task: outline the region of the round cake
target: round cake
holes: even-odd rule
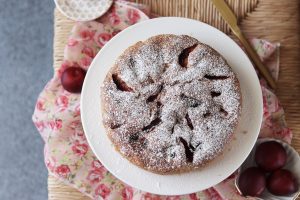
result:
[[[187,35],[172,35],[166,34],[152,37],[143,42],[139,42],[125,50],[107,75],[101,89],[101,95],[103,118],[103,122],[109,137],[116,149],[127,159],[140,167],[153,172],[162,174],[169,173],[177,173],[198,168],[217,157],[223,151],[225,146],[231,139],[238,122],[241,106],[241,96],[238,79],[224,58],[212,48]]]

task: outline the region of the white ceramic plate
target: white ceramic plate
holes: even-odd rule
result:
[[[262,97],[260,85],[255,71],[249,59],[238,45],[226,35],[220,31],[204,23],[186,18],[167,17],[153,19],[137,24],[128,28],[117,35],[105,45],[97,55],[93,61],[86,75],[83,87],[81,99],[81,114],[84,131],[91,147],[93,151],[105,167],[115,176],[124,182],[134,187],[148,192],[165,195],[178,195],[191,193],[206,189],[222,181],[236,170],[243,162],[247,157],[255,143],[260,129],[262,118]],[[160,175],[149,172],[138,167],[128,161],[119,154],[114,148],[105,132],[102,122],[100,95],[100,87],[107,73],[119,55],[128,47],[139,41],[143,41],[150,37],[159,34],[185,34],[196,38],[201,42],[208,44],[222,54],[233,69],[239,79],[242,93],[242,112],[239,124],[232,142],[225,149],[223,154],[211,162],[200,170],[194,171],[187,173],[171,175]]]
[[[71,19],[77,21],[88,21],[93,20],[101,16],[106,13],[106,12],[111,6],[113,2],[112,0],[54,0],[56,6],[62,14]]]

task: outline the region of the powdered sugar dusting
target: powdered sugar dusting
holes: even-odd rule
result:
[[[238,81],[231,69],[223,58],[215,50],[191,37],[182,35],[178,36],[172,35],[160,35],[148,39],[144,42],[140,42],[127,49],[118,59],[115,65],[107,76],[102,87],[103,115],[104,123],[111,139],[120,153],[139,166],[158,173],[164,173],[196,168],[211,160],[221,153],[225,144],[229,142],[237,123],[241,107],[241,98]],[[112,74],[117,75],[127,87],[121,87],[112,79]],[[182,52],[193,45],[196,46],[185,58]],[[178,61],[179,57],[186,60]],[[188,65],[182,66],[183,61]],[[126,91],[129,87],[132,91]]]

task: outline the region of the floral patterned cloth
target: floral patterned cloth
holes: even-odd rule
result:
[[[77,189],[88,196],[95,199],[161,199],[190,199],[194,200],[199,199],[213,199],[217,200],[230,199],[245,199],[239,195],[234,187],[235,173],[221,183],[204,191],[188,195],[180,196],[161,196],[148,193],[141,191],[124,184],[108,172],[97,159],[89,147],[83,131],[80,119],[80,94],[73,94],[64,90],[61,84],[60,79],[61,74],[64,69],[71,66],[76,66],[87,69],[97,52],[116,34],[130,25],[149,19],[150,10],[147,6],[118,0],[105,15],[95,21],[76,23],[73,28],[64,52],[64,60],[60,68],[55,72],[54,76],[45,87],[38,98],[33,116],[33,121],[45,142],[45,162],[50,174],[61,180],[65,183]],[[286,127],[283,110],[279,103],[277,98],[272,91],[268,89],[264,80],[261,80],[261,84],[263,96],[264,110],[263,124],[261,130],[260,137],[274,137],[290,142],[292,137],[290,129]],[[279,68],[279,45],[270,43],[266,41],[253,38],[252,43],[261,58],[271,71],[273,76],[277,79]]]

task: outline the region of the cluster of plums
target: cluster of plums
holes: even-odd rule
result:
[[[258,167],[251,167],[242,172],[239,178],[238,182],[239,188],[243,195],[248,196],[257,196],[261,195],[263,191],[267,188],[269,192],[274,195],[281,196],[286,196],[295,193],[298,189],[298,185],[297,181],[293,175],[289,170],[283,169],[286,163],[287,159],[287,154],[283,146],[279,143],[275,141],[269,141],[263,143],[258,146],[255,152],[255,161]]]
[[[72,93],[80,93],[81,91],[84,80],[86,73],[87,72],[83,69],[79,67],[69,67],[64,70],[61,77],[61,82],[64,89]]]

